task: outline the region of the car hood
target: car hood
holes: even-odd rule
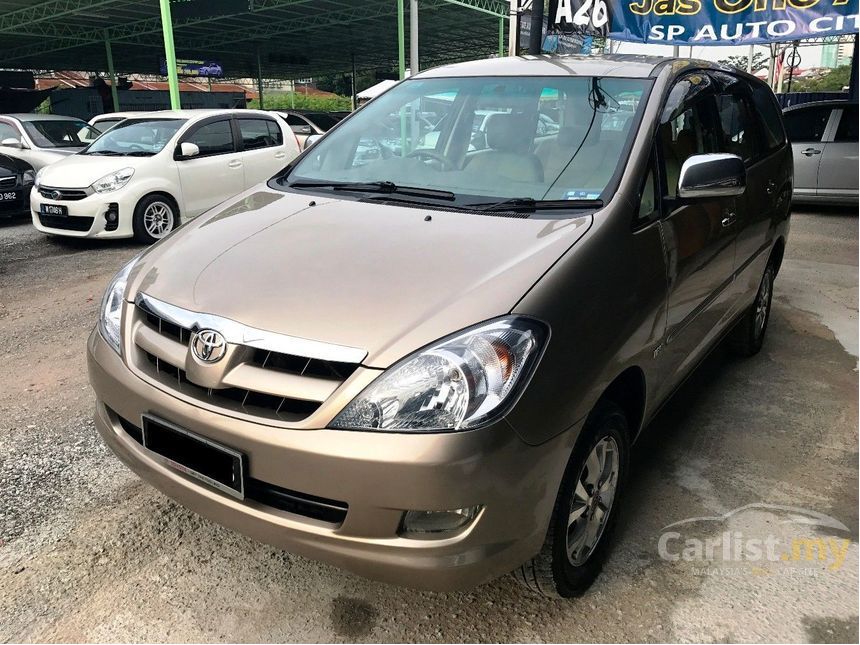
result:
[[[0,177],[15,176],[22,173],[26,170],[31,170],[32,168],[28,163],[10,156],[0,154]]]
[[[284,193],[261,186],[232,200],[183,227],[144,255],[130,276],[129,300],[140,292],[185,309],[227,317],[256,328],[365,350],[367,367],[387,367],[407,354],[440,338],[474,324],[507,313],[540,278],[591,226],[591,213],[570,219],[517,218],[435,210]]]
[[[43,168],[40,178],[40,183],[46,186],[65,188],[81,188],[89,186],[99,179],[110,173],[129,167],[137,168],[152,160],[152,157],[105,156],[84,155],[65,156],[65,157]]]

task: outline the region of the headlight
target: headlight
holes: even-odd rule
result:
[[[343,409],[331,424],[336,429],[367,429],[400,432],[424,432],[462,430],[476,427],[502,414],[513,402],[530,377],[547,341],[549,330],[543,323],[529,318],[511,316],[486,323],[444,340],[407,358],[390,368]]]
[[[40,168],[36,173],[34,183],[37,188],[41,185],[41,179],[43,172],[44,168]]]
[[[105,193],[117,190],[125,186],[134,174],[134,169],[129,167],[117,171],[109,174],[103,177],[92,184],[92,188],[98,193]]]
[[[101,303],[99,327],[103,337],[117,352],[121,354],[121,338],[120,331],[122,307],[128,276],[140,256],[137,256],[124,266],[112,279],[106,290]]]
[[[22,186],[30,186],[34,184],[36,180],[36,173],[32,170],[27,170],[22,173]]]

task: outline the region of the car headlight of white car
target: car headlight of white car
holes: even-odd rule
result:
[[[125,265],[114,277],[109,284],[102,299],[100,310],[99,328],[103,337],[116,352],[121,354],[121,325],[122,305],[129,274],[141,255],[138,255]]]
[[[511,407],[530,378],[549,338],[549,330],[545,324],[534,319],[520,316],[510,316],[485,323],[443,340],[410,356],[391,367],[344,408],[332,422],[332,427],[342,429],[405,432],[429,432],[466,430],[489,422],[500,416]]]
[[[134,168],[127,167],[104,176],[92,184],[92,188],[98,193],[106,193],[115,191],[125,186],[134,174]]]
[[[34,185],[38,188],[41,184],[41,179],[43,172],[44,168],[40,168],[36,173],[34,180]]]

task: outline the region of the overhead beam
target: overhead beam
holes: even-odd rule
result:
[[[78,12],[84,9],[90,10],[105,5],[112,4],[117,0],[48,0],[25,8],[12,11],[0,15],[0,32],[16,31],[20,33],[21,29],[47,20],[51,20]]]
[[[494,16],[502,16],[507,17],[508,13],[506,5],[498,0],[443,0],[448,3],[468,8]]]

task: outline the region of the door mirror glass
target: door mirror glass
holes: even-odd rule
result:
[[[700,199],[742,195],[746,189],[746,170],[742,160],[738,155],[717,153],[693,155],[684,162],[680,172],[678,187],[678,196],[685,199]]]
[[[24,146],[22,140],[14,138],[6,138],[0,141],[0,146],[22,149]]]
[[[199,146],[193,143],[189,142],[184,142],[180,144],[180,154],[182,158],[191,158],[196,156],[200,154],[200,150]]]
[[[313,134],[307,137],[305,141],[303,147],[303,151],[309,148],[320,139],[323,135]]]

